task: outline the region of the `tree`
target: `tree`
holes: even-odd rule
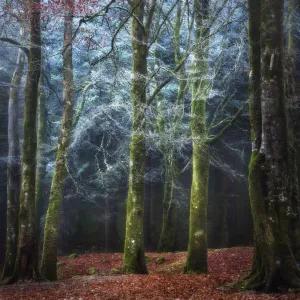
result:
[[[207,214],[209,173],[211,156],[210,149],[212,145],[222,138],[244,111],[245,103],[237,110],[235,114],[218,121],[220,111],[218,110],[225,104],[221,102],[216,109],[211,122],[207,127],[207,115],[206,104],[208,95],[212,88],[212,83],[209,77],[209,46],[211,37],[213,34],[210,30],[215,19],[216,20],[223,7],[229,2],[225,0],[221,5],[221,9],[211,16],[210,0],[194,0],[195,26],[195,42],[196,48],[194,52],[194,60],[190,76],[193,84],[192,91],[191,118],[192,145],[193,149],[192,158],[192,163],[193,167],[192,174],[192,182],[190,200],[189,234],[188,253],[184,269],[184,273],[207,273],[208,269],[207,260],[207,253],[208,249],[207,242]],[[215,133],[210,130],[216,126],[219,130]]]
[[[272,292],[283,286],[295,288],[300,284],[299,278],[300,274],[292,252],[289,230],[292,215],[291,190],[289,185],[290,177],[287,124],[285,113],[283,36],[283,20],[284,2],[279,0],[273,1],[264,0],[260,1],[249,0],[249,34],[250,86],[249,91],[252,140],[252,154],[249,166],[249,190],[254,226],[254,252],[252,268],[251,272],[243,283],[246,288]]]
[[[17,251],[18,227],[19,198],[21,179],[20,149],[19,132],[19,116],[18,112],[19,100],[19,91],[20,91],[26,57],[25,53],[19,48],[16,66],[11,82],[8,115],[8,142],[9,148],[8,152],[7,175],[7,222],[6,245],[6,255],[5,264],[3,269],[2,280],[9,277],[13,274],[14,267]],[[20,35],[20,41],[23,41],[25,37],[25,24],[21,24]]]
[[[207,231],[206,227],[207,221],[208,175],[209,177],[209,165],[207,137],[206,134],[206,100],[209,90],[209,82],[206,78],[208,73],[208,58],[209,42],[208,38],[209,32],[207,25],[209,9],[209,0],[194,0],[195,26],[195,36],[197,47],[194,53],[192,102],[191,115],[191,126],[193,146],[193,169],[190,205],[189,240],[188,249],[188,254],[184,271],[186,273],[207,273]]]
[[[131,2],[131,11],[136,16],[132,19],[131,40],[133,57],[132,84],[131,94],[133,110],[132,131],[130,150],[130,161],[129,180],[127,201],[126,231],[124,251],[124,262],[123,269],[124,273],[147,273],[147,269],[144,251],[143,218],[144,212],[144,181],[145,159],[145,130],[146,122],[145,118],[146,100],[147,59],[148,53],[148,40],[153,16],[156,4],[156,0],[152,0],[149,5],[148,18],[145,17],[145,1],[135,0]]]
[[[161,138],[167,140],[167,142],[162,142],[162,148],[161,150],[164,156],[164,181],[163,204],[163,214],[162,227],[158,245],[158,252],[165,252],[174,251],[175,247],[177,227],[178,207],[178,202],[176,192],[176,188],[178,184],[180,172],[179,167],[180,151],[176,142],[180,134],[180,129],[185,109],[185,98],[188,91],[188,83],[184,64],[178,73],[178,83],[175,115],[169,120],[165,119],[162,105],[163,107],[162,95],[157,95],[158,129]],[[187,2],[183,9],[181,1],[177,5],[177,9],[175,23],[173,27],[174,33],[174,55],[176,65],[179,65],[184,55],[183,54],[181,48],[181,31],[184,20],[184,9],[188,4]],[[189,46],[189,33],[187,40],[187,49]],[[187,25],[188,29],[190,29],[190,24]],[[166,127],[170,128],[168,131]]]
[[[49,208],[48,206],[44,235],[44,240],[41,267],[42,275],[49,280],[57,280],[57,258],[58,234],[60,215],[60,210],[63,199],[64,185],[65,179],[67,172],[67,156],[70,143],[73,121],[74,93],[73,64],[72,54],[73,26],[73,0],[66,0],[65,5],[64,41],[63,56],[63,81],[64,85],[63,98],[63,113],[60,138],[59,137],[58,148],[56,158],[56,166],[54,172],[50,193]]]
[[[288,128],[289,150],[289,159],[291,172],[292,174],[290,178],[291,198],[292,209],[294,216],[291,220],[290,234],[291,236],[292,249],[297,262],[300,258],[300,198],[299,191],[300,169],[300,163],[299,130],[299,120],[300,116],[299,111],[299,107],[298,90],[296,76],[297,48],[298,44],[297,37],[297,20],[296,16],[299,12],[299,8],[296,0],[289,0],[288,7],[289,16],[288,25],[289,29],[288,36],[288,42],[287,53],[284,66],[285,88]]]
[[[6,283],[12,283],[20,279],[39,279],[37,248],[36,223],[35,216],[35,189],[36,145],[36,115],[38,92],[38,84],[40,75],[41,55],[40,9],[39,8],[40,0],[30,0],[28,4],[29,8],[30,32],[30,42],[27,77],[25,91],[24,120],[24,133],[22,157],[22,173],[20,197],[19,227],[18,240],[18,246],[13,275],[9,279]]]
[[[46,97],[44,85],[44,67],[42,66],[41,70],[41,74],[39,84],[38,112],[38,117],[37,140],[37,154],[36,177],[35,202],[36,213],[37,231],[37,236],[39,241],[40,235],[40,221],[43,211],[44,202],[45,196],[45,186],[44,182],[46,174],[45,148],[47,134],[47,120]]]

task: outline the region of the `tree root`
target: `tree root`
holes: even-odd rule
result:
[[[266,276],[265,273],[263,277],[261,271],[260,274],[252,274],[252,276],[248,276],[240,281],[224,286],[228,289],[247,290],[253,290],[257,292],[271,293],[281,291],[287,291],[292,288],[296,292],[300,291],[300,276],[294,276],[290,278],[287,276],[282,277],[276,272],[272,272]]]

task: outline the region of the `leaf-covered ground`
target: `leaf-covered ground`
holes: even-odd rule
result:
[[[228,249],[214,250],[209,251],[209,265],[210,271],[208,275],[181,275],[184,264],[186,253],[166,253],[162,254],[152,253],[147,254],[149,275],[124,275],[118,274],[122,265],[122,254],[84,254],[75,258],[59,257],[59,282],[32,283],[28,282],[9,286],[0,286],[0,299],[6,300],[19,299],[25,300],[30,299],[65,299],[72,300],[109,299],[189,299],[193,300],[254,299],[268,300],[273,299],[300,299],[300,295],[291,294],[287,295],[267,295],[251,293],[240,293],[219,289],[223,284],[235,281],[243,277],[251,265],[252,248],[232,248]],[[161,264],[156,263],[158,259],[162,260]]]

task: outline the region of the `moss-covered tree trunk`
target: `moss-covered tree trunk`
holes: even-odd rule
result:
[[[40,225],[40,220],[42,216],[45,199],[44,194],[45,196],[45,187],[44,182],[46,174],[46,167],[45,146],[47,134],[47,118],[46,101],[46,97],[44,87],[44,82],[43,65],[41,69],[41,74],[39,84],[38,114],[37,144],[37,157],[36,178],[35,201],[36,212],[37,230],[37,236],[39,240],[41,234]]]
[[[131,8],[135,16],[132,20],[131,35],[131,39],[133,58],[132,83],[131,97],[132,101],[133,111],[132,132],[130,148],[130,159],[129,180],[127,202],[126,228],[124,252],[123,273],[147,273],[147,268],[145,260],[144,247],[143,221],[144,211],[144,180],[145,158],[145,129],[146,92],[148,44],[148,38],[156,1],[150,1],[148,17],[145,19],[145,1],[133,0],[131,3]]]
[[[20,279],[39,279],[37,249],[36,223],[35,218],[35,196],[36,152],[36,116],[38,92],[38,86],[40,74],[41,56],[41,40],[40,21],[39,0],[32,0],[28,2],[30,19],[30,44],[28,65],[27,78],[25,89],[24,122],[24,134],[22,158],[22,175],[20,197],[19,227],[18,238],[18,244],[17,255],[14,268],[14,273],[7,282],[12,283]]]
[[[19,116],[18,112],[19,98],[19,91],[21,87],[21,82],[23,75],[24,67],[26,56],[24,52],[19,48],[16,64],[16,67],[12,77],[10,91],[8,111],[8,151],[7,174],[7,217],[6,240],[6,256],[2,276],[2,280],[9,277],[13,274],[14,266],[17,252],[18,238],[18,222],[19,202],[21,178],[21,160],[19,133]],[[24,41],[24,28],[21,24],[20,36],[20,40]]]
[[[292,250],[289,232],[291,217],[293,216],[289,182],[290,176],[287,125],[285,110],[284,77],[283,35],[283,0],[262,0],[261,2],[249,0],[249,39],[250,49],[249,53],[250,63],[250,107],[252,134],[252,154],[249,169],[249,190],[254,226],[254,238],[255,244],[252,271],[245,281],[246,288],[263,290],[267,292],[276,291],[280,286],[289,287],[300,287],[300,273],[295,261]]]
[[[191,193],[190,200],[189,239],[188,246],[188,253],[184,273],[207,273],[207,212],[208,190],[209,164],[209,157],[206,126],[206,100],[209,90],[209,83],[207,79],[208,69],[208,50],[209,42],[208,37],[209,31],[207,27],[209,4],[208,0],[194,0],[195,26],[195,41],[198,45],[195,51],[194,58],[193,72],[191,75],[193,82],[192,97],[191,125],[193,149],[192,160],[193,164]]]
[[[256,189],[260,190],[261,188],[259,183],[256,188],[255,182],[251,180],[252,172],[256,173],[250,166],[254,165],[255,160],[261,145],[262,124],[261,107],[261,76],[260,71],[261,65],[260,56],[261,58],[260,35],[261,9],[261,0],[258,1],[248,0],[249,31],[248,37],[249,43],[249,105],[251,128],[252,154],[249,166],[249,176],[248,180],[249,184],[249,192],[250,202],[252,203],[250,191]],[[258,244],[256,240],[255,227],[254,228],[254,235],[253,239],[254,243],[254,253],[252,261],[252,270],[246,279],[256,276],[260,268],[260,258],[258,250]],[[253,207],[251,204],[252,213],[254,217]],[[250,285],[253,279],[246,283]]]
[[[289,20],[288,24],[289,28],[288,43],[288,52],[285,61],[285,89],[287,98],[286,103],[288,120],[289,156],[291,173],[290,180],[291,192],[292,210],[294,214],[293,218],[291,220],[291,227],[290,229],[293,253],[298,262],[300,260],[300,199],[299,195],[300,165],[300,154],[299,133],[300,127],[299,98],[299,94],[297,94],[296,81],[296,64],[297,58],[296,56],[298,43],[297,38],[297,23],[296,16],[299,11],[299,1],[295,0],[289,0]]]
[[[67,170],[66,168],[67,158],[70,142],[73,118],[74,96],[73,66],[72,55],[72,42],[73,34],[72,30],[73,14],[73,0],[66,0],[65,5],[64,41],[63,60],[63,113],[61,130],[56,158],[56,163],[50,193],[49,206],[47,211],[44,235],[44,239],[42,255],[41,268],[42,275],[49,280],[57,280],[57,259],[58,237],[60,218],[60,211],[63,199],[64,186]]]

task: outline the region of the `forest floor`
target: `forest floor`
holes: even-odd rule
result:
[[[59,257],[58,269],[59,281],[38,283],[32,282],[21,283],[14,285],[0,287],[0,300],[7,300],[52,299],[81,300],[104,299],[159,299],[163,300],[174,299],[212,300],[235,299],[259,299],[263,300],[276,299],[300,299],[300,294],[280,294],[268,295],[251,292],[243,293],[231,291],[221,288],[226,283],[233,282],[243,278],[251,266],[252,248],[246,247],[242,248],[234,248],[213,250],[209,250],[209,275],[185,275],[181,274],[184,265],[186,252],[166,253],[147,253],[147,258],[149,275],[119,275],[122,265],[122,254],[118,253],[107,254],[103,253],[84,254],[77,257]]]

